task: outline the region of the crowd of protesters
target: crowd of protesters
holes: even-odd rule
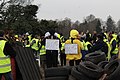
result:
[[[118,54],[118,49],[120,41],[120,34],[115,33],[114,31],[110,32],[104,32],[98,33],[95,31],[92,33],[91,34],[88,30],[86,33],[82,32],[78,32],[78,31],[74,29],[70,31],[69,38],[65,39],[63,35],[56,32],[54,30],[47,32],[42,36],[41,36],[37,34],[32,34],[26,33],[22,35],[18,35],[7,33],[0,33],[1,43],[3,40],[3,42],[5,41],[5,45],[0,44],[0,46],[3,45],[0,57],[3,57],[3,53],[5,58],[8,54],[9,55],[15,56],[15,54],[11,54],[13,50],[8,43],[8,42],[12,41],[14,41],[18,44],[24,47],[28,47],[32,49],[33,50],[35,55],[39,55],[40,56],[40,60],[41,66],[45,68],[56,67],[57,67],[59,63],[61,66],[70,65],[68,66],[80,65],[78,64],[82,61],[84,61],[85,55],[99,50],[105,53],[106,55],[106,59],[108,60],[113,56]],[[55,39],[59,40],[59,50],[46,50],[46,39]],[[65,51],[65,44],[77,44],[78,48],[78,53],[76,54],[66,54]],[[2,74],[1,66],[0,69],[0,79],[3,73]],[[9,70],[5,73],[9,73],[10,72],[10,68]],[[0,60],[2,59],[4,58],[0,58]],[[59,57],[60,61],[58,59]],[[0,64],[2,64],[1,61]],[[8,67],[10,67],[9,65]]]
[[[41,65],[45,67],[45,64],[48,68],[51,67],[57,67],[58,63],[62,65],[61,66],[65,65],[69,64],[67,65],[73,66],[75,60],[75,64],[78,65],[80,61],[84,61],[84,59],[85,55],[96,51],[100,50],[106,54],[108,61],[113,55],[117,55],[118,53],[118,48],[120,40],[120,34],[115,33],[114,31],[110,32],[104,32],[98,33],[95,31],[92,33],[91,34],[88,30],[86,33],[82,32],[78,32],[78,31],[73,29],[73,30],[70,31],[69,38],[65,39],[63,35],[61,34],[59,34],[53,30],[53,31],[46,32],[43,36],[41,36],[37,34],[34,35],[27,33],[23,35],[15,35],[15,40],[20,43],[23,47],[29,47],[33,49],[36,54],[38,54],[39,53],[41,61]],[[59,41],[59,50],[46,50],[45,46],[46,42],[46,39],[58,39]],[[78,54],[65,54],[65,44],[77,44],[78,46]],[[58,56],[60,59],[59,63],[58,61]]]

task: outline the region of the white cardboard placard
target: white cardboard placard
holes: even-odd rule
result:
[[[76,44],[65,44],[65,54],[78,54],[78,45]]]
[[[55,39],[46,39],[46,50],[59,50],[59,40]]]

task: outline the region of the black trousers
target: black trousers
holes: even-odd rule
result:
[[[2,74],[5,78],[5,80],[13,80],[11,72],[7,72],[9,73],[0,73],[0,80],[2,79]]]
[[[79,64],[81,60],[70,60],[69,63],[70,66],[74,66],[74,61],[75,63],[75,65],[79,65]]]
[[[46,61],[46,54],[42,55],[40,55],[40,61],[41,67],[45,69]]]
[[[57,67],[58,59],[58,51],[46,51],[46,62],[47,68],[53,67]]]
[[[61,52],[60,55],[61,66],[65,65],[64,66],[67,64],[66,63],[66,54]]]

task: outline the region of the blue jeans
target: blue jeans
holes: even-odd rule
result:
[[[9,73],[0,73],[0,80],[2,79],[2,76],[4,76],[5,80],[13,80],[11,72],[7,72]]]

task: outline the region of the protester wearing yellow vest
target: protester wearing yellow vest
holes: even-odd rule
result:
[[[104,38],[105,39],[103,41],[107,44],[108,48],[107,59],[109,61],[111,57],[110,50],[111,52],[111,47],[109,42],[108,39]]]
[[[46,53],[45,46],[43,44],[40,50],[40,55],[45,55]]]
[[[84,57],[86,57],[84,55],[86,54],[85,47],[85,36],[81,36],[84,34],[83,33],[79,34],[81,35],[80,42],[81,40],[81,44],[83,47],[81,51],[82,55],[82,59],[80,60],[84,61]]]
[[[89,50],[92,46],[92,38],[90,37],[88,38],[87,39],[85,45],[85,50],[89,52]]]
[[[33,38],[31,42],[32,42],[30,46],[31,46],[31,48],[37,51],[39,48],[39,39]]]
[[[46,60],[46,54],[45,41],[45,37],[41,37],[41,45],[39,49],[40,53],[40,57],[41,67],[45,68]]]
[[[85,50],[88,51],[88,46],[87,48],[88,45],[92,46],[92,44],[91,43],[87,41],[85,46]]]
[[[45,68],[46,60],[46,52],[45,45],[42,44],[40,48],[40,59],[41,67]]]
[[[66,56],[64,47],[65,43],[64,44],[65,40],[64,37],[62,33],[60,34],[57,33],[54,35],[58,36],[59,40],[60,38],[61,45],[60,54],[60,58],[61,66],[65,65],[64,66],[67,64],[66,63]]]
[[[114,35],[111,34],[110,33],[109,38],[111,49],[110,54],[111,52],[111,56],[118,54],[118,44],[117,46],[116,38],[112,36]]]
[[[65,43],[63,42],[61,43],[62,45],[60,53],[60,57],[61,65],[62,67],[64,65],[65,67],[66,63],[66,59],[65,48]]]
[[[30,46],[34,52],[34,53],[36,56],[38,51],[39,53],[40,42],[38,38],[38,35],[34,35],[36,36],[33,36],[33,38],[30,43]]]
[[[5,80],[14,80],[12,78],[11,71],[11,67],[10,56],[14,55],[15,57],[15,52],[9,43],[10,42],[8,42],[3,38],[4,32],[2,31],[0,31],[0,80],[1,80],[2,76],[2,74],[5,78]]]
[[[89,50],[92,46],[91,42],[92,44],[92,38],[91,37],[87,38],[86,42],[85,43],[83,39],[84,48],[85,49],[81,51],[82,53],[82,59],[84,62],[85,58],[85,55],[89,53]]]

